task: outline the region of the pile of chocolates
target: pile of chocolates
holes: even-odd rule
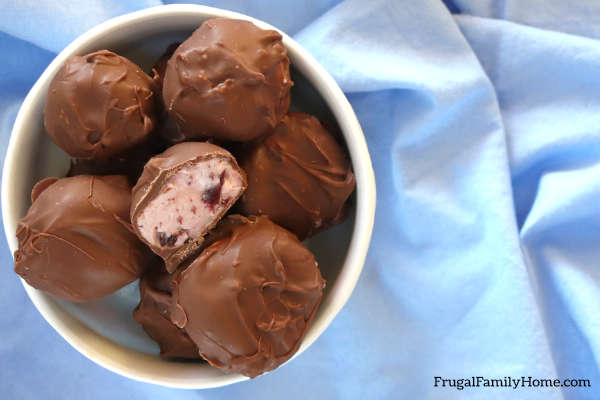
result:
[[[348,156],[336,139],[314,116],[290,111],[290,63],[279,32],[260,29],[248,21],[214,18],[203,23],[187,40],[169,47],[148,76],[134,62],[107,50],[70,58],[56,75],[49,88],[44,114],[45,129],[54,142],[74,159],[68,177],[43,179],[32,188],[32,206],[18,224],[15,270],[30,285],[60,299],[81,303],[103,297],[140,278],[140,302],[132,316],[159,346],[161,357],[205,360],[217,368],[254,377],[279,366],[295,353],[320,303],[325,284],[314,256],[300,241],[342,221],[355,183]]]

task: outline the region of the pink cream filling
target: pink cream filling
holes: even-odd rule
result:
[[[178,247],[192,240],[199,238],[225,208],[229,208],[234,200],[242,189],[242,178],[229,161],[219,158],[213,158],[193,165],[184,167],[171,176],[163,186],[160,193],[147,205],[137,218],[137,226],[143,238],[154,246],[169,247]]]

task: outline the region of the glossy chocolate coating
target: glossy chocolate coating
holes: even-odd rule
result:
[[[197,347],[185,332],[173,324],[170,319],[171,296],[172,290],[172,275],[161,269],[154,269],[143,276],[140,281],[140,302],[133,313],[134,319],[143,326],[144,331],[160,346],[160,356],[167,358],[178,358],[201,359]]]
[[[48,92],[44,114],[44,124],[49,135],[56,144],[71,156],[77,158],[94,159],[109,158],[142,142],[155,126],[155,100],[155,82],[136,65],[127,59],[107,50],[102,50],[83,56],[70,57],[51,82]]]
[[[205,21],[191,36],[179,46],[168,62],[163,85],[163,99],[168,112],[175,120],[185,138],[213,137],[219,140],[248,141],[270,132],[287,112],[290,102],[290,88],[292,84],[289,73],[289,60],[280,34],[275,31],[260,29],[250,22],[239,20],[218,18]]]
[[[181,262],[191,255],[198,251],[204,239],[204,234],[213,227],[237,199],[246,187],[246,180],[244,172],[240,169],[234,157],[226,150],[218,146],[205,142],[184,142],[171,147],[164,152],[150,159],[145,166],[142,174],[132,191],[132,200],[130,213],[133,227],[137,234],[155,253],[163,258],[167,271],[173,272]],[[213,223],[200,235],[180,246],[173,247],[168,237],[159,247],[144,238],[138,219],[143,211],[154,198],[163,192],[164,185],[168,182],[169,178],[186,166],[192,165],[211,159],[223,159],[230,163],[232,168],[241,175],[243,188],[241,192],[234,198],[228,199],[230,203],[220,214],[215,216]],[[219,202],[219,199],[209,199],[202,197],[202,204],[215,200]]]
[[[16,235],[20,246],[15,252],[15,271],[32,286],[64,300],[83,302],[99,298],[113,292],[138,278],[154,256],[149,252],[132,231],[129,223],[130,189],[125,176],[96,177],[85,175],[59,179],[48,178],[37,184],[32,192],[33,203],[25,217],[20,220]]]
[[[232,232],[207,247],[189,266],[176,276],[174,282],[171,318],[176,325],[183,328],[197,345],[201,354],[210,364],[227,372],[235,372],[254,377],[275,368],[287,360],[296,352],[321,300],[325,283],[312,253],[302,245],[294,235],[273,223],[266,217],[252,217],[230,216],[225,220],[227,232]],[[227,221],[234,218],[233,224]]]
[[[247,172],[248,186],[239,203],[241,212],[246,215],[267,215],[276,223],[295,233],[301,240],[343,220],[346,201],[355,188],[355,182],[350,163],[344,151],[329,132],[325,130],[317,119],[307,114],[299,113],[289,113],[279,124],[274,133],[261,142],[244,151],[240,161],[241,166]]]

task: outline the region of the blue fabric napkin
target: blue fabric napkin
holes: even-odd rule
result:
[[[376,174],[378,207],[372,243],[361,279],[350,301],[319,340],[297,359],[268,375],[225,388],[202,391],[181,391],[135,382],[102,369],[72,349],[44,321],[27,298],[12,268],[12,259],[5,243],[0,244],[3,269],[0,273],[0,331],[0,386],[6,399],[147,399],[310,398],[345,399],[506,399],[600,399],[600,119],[600,3],[592,1],[534,0],[434,0],[258,1],[228,0],[202,2],[264,19],[292,35],[315,56],[336,79],[352,103],[366,135]],[[28,90],[56,53],[82,32],[107,18],[160,3],[152,0],[98,0],[87,2],[40,0],[35,2],[2,0],[0,10],[0,149],[3,157],[17,110]],[[591,387],[463,388],[435,386],[436,378],[472,378],[589,379]]]

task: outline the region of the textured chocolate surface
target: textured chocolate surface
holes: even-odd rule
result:
[[[248,21],[218,18],[205,21],[191,36],[179,46],[168,62],[163,85],[163,99],[168,112],[175,120],[185,138],[213,137],[220,140],[245,141],[254,139],[271,131],[289,109],[291,80],[289,73],[289,61],[279,33],[260,29]]]
[[[344,151],[329,132],[325,130],[317,119],[307,114],[299,113],[290,113],[283,119],[274,132],[263,141],[244,150],[241,154],[240,164],[247,174],[248,180],[248,187],[239,203],[241,212],[246,215],[267,215],[276,223],[290,230],[303,239],[343,220],[346,201],[355,188],[355,182],[350,163]]]
[[[70,57],[51,82],[48,92],[44,114],[44,124],[49,135],[55,143],[72,157],[91,159],[109,158],[143,141],[155,126],[156,103],[155,82],[136,65],[127,59],[109,51],[103,50],[83,56]]]
[[[197,347],[185,332],[173,324],[170,319],[171,296],[172,290],[172,275],[161,269],[156,268],[150,271],[143,276],[140,281],[140,302],[133,313],[134,319],[143,326],[144,331],[160,346],[160,356],[167,358],[178,358],[201,359]]]
[[[32,286],[61,299],[78,302],[93,300],[111,293],[138,278],[154,257],[136,237],[129,223],[130,189],[125,176],[96,177],[85,175],[59,179],[48,178],[37,184],[32,192],[33,202],[26,216],[19,221],[16,235],[20,246],[15,253],[15,271]]]
[[[198,250],[202,243],[204,234],[215,225],[228,209],[232,206],[242,193],[246,186],[246,180],[244,172],[240,169],[234,157],[224,149],[215,145],[204,142],[184,142],[168,148],[165,152],[154,157],[145,165],[143,173],[132,191],[133,198],[130,213],[133,227],[140,238],[157,254],[164,259],[167,271],[172,272],[186,258]],[[200,213],[207,208],[212,209],[217,205],[223,210],[215,215],[211,224],[200,234],[190,238],[180,245],[176,245],[179,238],[172,234],[165,234],[157,230],[159,245],[154,244],[143,235],[144,226],[139,222],[145,208],[156,198],[170,190],[167,186],[171,178],[183,169],[209,160],[220,160],[227,165],[228,170],[218,177],[218,184],[206,190],[197,198],[190,198],[184,209],[177,211],[182,213],[186,212]],[[226,198],[220,195],[226,173],[235,173],[241,175],[241,191],[234,196]],[[186,221],[181,219],[180,224],[185,225]],[[173,198],[176,202],[181,200]]]
[[[290,358],[296,351],[320,303],[325,282],[321,275],[313,254],[301,244],[293,234],[271,222],[267,217],[252,217],[230,216],[222,222],[227,226],[220,232],[224,235],[206,248],[189,266],[176,276],[174,282],[171,318],[176,325],[183,328],[197,345],[202,356],[212,365],[228,372],[236,372],[253,377],[275,368]]]

